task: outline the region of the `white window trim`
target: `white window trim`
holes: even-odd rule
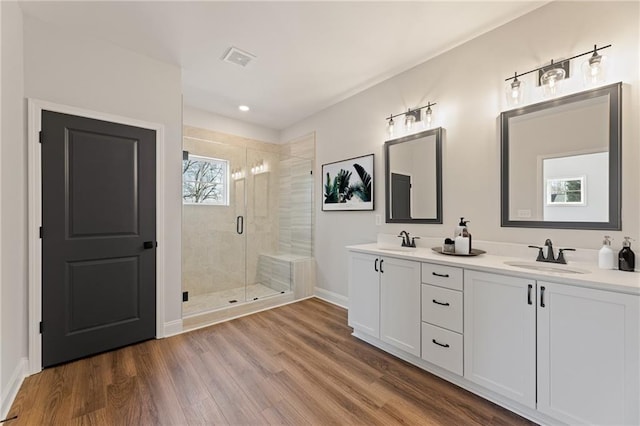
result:
[[[229,206],[230,199],[229,195],[230,187],[230,165],[228,160],[212,157],[190,154],[189,152],[188,157],[190,159],[192,158],[197,161],[202,161],[212,163],[224,163],[224,178],[223,185],[224,189],[223,196],[224,200],[221,202],[202,202],[198,203],[190,202],[185,202],[184,197],[184,192],[182,200],[183,205],[191,205],[218,206],[222,206],[224,207]],[[184,173],[182,177],[184,185]]]
[[[560,177],[548,178],[545,183],[546,186],[545,191],[545,200],[546,206],[552,207],[556,206],[561,207],[582,206],[586,206],[586,176],[577,176],[573,177]],[[552,202],[551,199],[550,185],[552,181],[573,181],[578,179],[581,183],[580,193],[581,195],[581,202]]]

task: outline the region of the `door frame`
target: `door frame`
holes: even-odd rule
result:
[[[42,224],[41,146],[39,142],[39,133],[41,129],[42,111],[45,110],[144,128],[156,131],[156,240],[158,244],[156,250],[156,338],[164,338],[164,297],[165,275],[164,266],[166,262],[164,246],[164,155],[165,151],[164,138],[164,125],[50,102],[29,98],[28,103],[28,248],[28,375],[42,371],[42,336],[38,327],[42,319],[42,241],[39,235],[39,229]]]

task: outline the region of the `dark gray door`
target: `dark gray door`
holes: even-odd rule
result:
[[[411,219],[411,176],[392,173],[391,175],[392,195],[393,193],[392,202],[392,219]]]
[[[43,367],[50,366],[155,337],[155,246],[156,230],[155,131],[48,111],[42,111],[42,219],[43,225],[42,268]]]

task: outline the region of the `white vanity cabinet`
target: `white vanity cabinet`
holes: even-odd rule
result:
[[[538,410],[568,424],[628,425],[640,425],[640,352],[639,348],[640,296],[538,281],[537,324],[537,356]]]
[[[380,257],[378,256],[356,252],[349,252],[349,271],[348,286],[349,296],[348,325],[357,330],[361,331],[374,337],[380,338],[380,274],[379,269]]]
[[[536,407],[536,324],[535,281],[531,280],[481,272],[464,270],[464,377],[471,381],[533,409]]]
[[[377,338],[415,356],[420,356],[420,263],[390,257],[350,252],[349,257],[349,308],[348,317],[349,325],[356,330]]]
[[[380,266],[380,339],[410,354],[419,357],[421,349],[420,320],[420,263],[412,261],[383,257]]]
[[[573,424],[638,424],[640,420],[640,388],[639,313],[640,296],[474,271],[465,271],[464,280],[465,329],[464,348],[465,378],[562,422]]]

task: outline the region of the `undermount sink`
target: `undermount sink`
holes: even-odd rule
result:
[[[505,261],[504,264],[515,267],[537,271],[570,274],[588,274],[591,272],[585,269],[577,268],[562,264],[556,264],[540,262],[516,261]]]
[[[379,245],[378,249],[380,250],[394,252],[409,252],[416,251],[418,247],[403,247],[405,246],[389,247],[390,246],[380,247]]]

